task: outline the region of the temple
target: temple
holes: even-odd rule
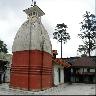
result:
[[[47,88],[52,87],[52,47],[51,42],[49,38],[48,34],[46,30],[41,22],[41,15],[42,17],[45,13],[35,4],[34,5],[27,9],[23,10],[27,15],[27,21],[24,22],[19,29],[15,37],[12,48],[13,55],[12,59],[11,72],[10,83],[10,87],[22,89],[29,90],[33,90],[33,91],[46,89]]]

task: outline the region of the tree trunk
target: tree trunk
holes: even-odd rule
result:
[[[91,46],[90,41],[90,32],[87,34],[89,34],[89,38],[88,36],[89,41],[89,45],[88,52],[90,58],[90,51],[91,47],[90,44]]]
[[[61,60],[62,58],[62,33],[61,35]]]
[[[96,73],[95,75],[95,85],[96,83]],[[95,68],[95,74],[96,72],[96,66]]]

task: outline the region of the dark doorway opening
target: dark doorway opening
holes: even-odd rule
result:
[[[59,79],[58,77],[59,80],[59,84],[61,81],[61,72],[59,67],[58,69],[58,73]]]

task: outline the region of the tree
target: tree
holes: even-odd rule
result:
[[[62,43],[64,43],[65,44],[69,38],[70,41],[70,37],[69,33],[66,32],[66,28],[68,28],[67,25],[66,26],[63,22],[62,24],[57,24],[55,31],[53,34],[54,37],[52,38],[58,40],[60,43],[61,41],[61,59],[62,57]]]
[[[87,54],[87,52],[88,46],[84,45],[79,45],[79,47],[77,51],[81,53],[83,54]],[[84,53],[82,53],[82,52],[83,52]]]
[[[81,32],[82,33],[77,35],[83,40],[84,45],[79,45],[78,51],[80,52],[85,51],[83,52],[87,54],[88,53],[90,57],[90,53],[94,50],[96,49],[96,16],[92,14],[89,14],[91,13],[86,11],[86,14],[84,14],[83,19],[84,17],[83,21],[79,24],[81,24],[81,31],[80,29]]]
[[[7,53],[8,53],[7,45],[5,44],[4,43],[4,42],[0,40],[0,52]]]

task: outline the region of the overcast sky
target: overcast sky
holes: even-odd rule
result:
[[[53,37],[52,33],[53,34],[56,24],[63,23],[65,23],[68,27],[67,31],[70,35],[71,36],[71,40],[67,42],[67,43],[63,45],[63,57],[70,57],[79,55],[77,53],[78,45],[81,44],[82,44],[80,39],[77,36],[78,33],[80,33],[80,24],[79,24],[83,19],[82,17],[85,12],[88,11],[94,14],[95,14],[95,0],[34,0],[37,1],[37,5],[45,12],[45,14],[42,18],[42,22],[44,25],[49,34],[51,42],[52,42],[52,49],[57,50],[59,54],[58,55],[57,57],[60,57],[60,43],[55,40],[52,39]],[[15,35],[19,28],[22,24],[27,18],[25,13],[23,11],[24,9],[29,8],[32,2],[31,0],[0,0],[0,39],[4,41],[7,45],[9,52],[10,54],[12,51],[12,47],[13,41],[15,37]]]

